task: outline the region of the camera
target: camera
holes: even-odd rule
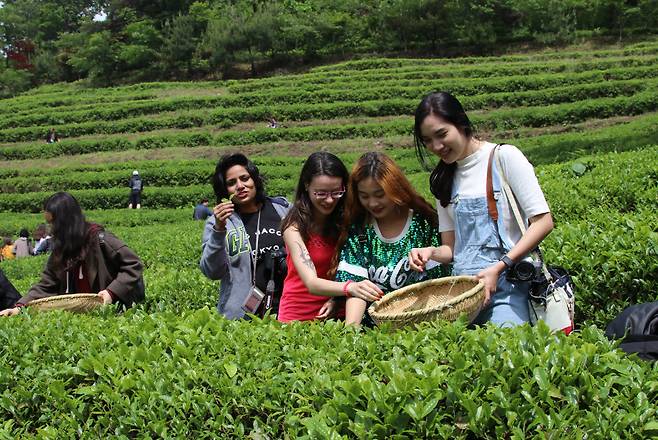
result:
[[[516,263],[509,268],[506,275],[507,280],[514,281],[531,281],[538,278],[541,273],[541,262],[535,261],[527,261],[523,260]]]

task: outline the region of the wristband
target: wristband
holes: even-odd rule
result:
[[[352,297],[352,296],[348,290],[348,286],[352,283],[353,283],[353,280],[349,280],[345,282],[342,289],[346,297]]]
[[[502,261],[505,265],[507,269],[511,269],[514,265],[514,263],[509,256],[505,255],[498,260],[501,261]]]

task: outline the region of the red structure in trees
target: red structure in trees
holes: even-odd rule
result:
[[[24,39],[25,40],[20,40],[11,45],[7,50],[7,57],[15,69],[33,70],[33,65],[30,60],[35,51],[35,46],[30,40]]]

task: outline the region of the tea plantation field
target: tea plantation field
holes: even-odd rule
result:
[[[63,313],[31,314],[0,320],[0,438],[128,438],[171,437],[206,438],[647,438],[658,435],[658,366],[625,355],[602,335],[605,324],[628,304],[658,300],[658,40],[631,45],[570,49],[481,58],[427,59],[367,59],[319,67],[302,74],[238,81],[142,84],[94,90],[78,84],[57,84],[0,102],[0,235],[15,235],[22,226],[31,230],[44,220],[40,211],[44,198],[63,189],[76,195],[90,220],[102,223],[139,253],[145,265],[147,302],[118,317],[111,309],[84,316]],[[380,150],[393,157],[428,200],[427,174],[417,162],[412,145],[413,110],[424,93],[445,89],[460,97],[483,139],[516,144],[534,164],[557,225],[543,245],[548,262],[569,268],[577,284],[577,332],[567,337],[551,334],[545,327],[465,330],[465,323],[433,323],[397,332],[385,328],[362,332],[333,323],[279,325],[276,321],[230,322],[216,314],[217,284],[204,278],[198,268],[202,222],[192,221],[192,208],[202,196],[213,200],[209,177],[220,154],[236,151],[247,152],[267,177],[268,193],[291,196],[305,156],[321,148],[338,154],[350,166],[363,151]],[[46,257],[0,262],[2,269],[22,293],[38,279]],[[133,168],[139,170],[145,182],[142,210],[128,210],[128,181]],[[42,139],[53,126],[62,140],[48,145]],[[282,126],[272,130],[265,125],[274,116]]]

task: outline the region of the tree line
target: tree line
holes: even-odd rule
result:
[[[484,0],[476,2],[461,0],[279,0],[6,0],[0,3],[0,41],[5,62],[0,69],[0,96],[9,96],[39,84],[86,79],[95,86],[144,81],[234,77],[240,74],[255,76],[267,70],[367,53],[445,56],[460,54],[487,54],[515,44],[563,44],[600,36],[622,39],[634,34],[654,33],[658,26],[658,2],[654,0]]]

